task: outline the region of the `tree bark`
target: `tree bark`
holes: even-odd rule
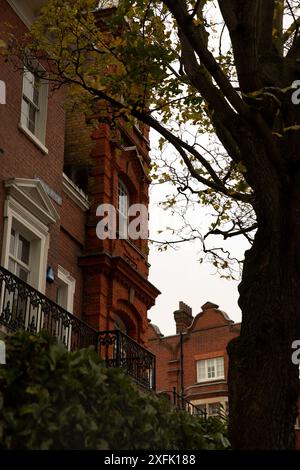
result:
[[[292,350],[291,346],[293,341],[300,338],[300,202],[300,185],[296,178],[291,187],[296,189],[283,189],[275,216],[273,207],[271,221],[266,214],[258,220],[258,229],[253,246],[246,254],[242,281],[239,288],[240,295],[239,302],[243,318],[240,336],[229,343],[227,350],[229,355],[229,407],[230,411],[229,436],[233,449],[292,449],[295,445],[294,425],[296,420],[299,394],[299,367],[291,362]]]

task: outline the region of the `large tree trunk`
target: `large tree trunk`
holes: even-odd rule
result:
[[[240,336],[228,344],[229,363],[229,402],[230,416],[229,433],[233,449],[294,449],[295,441],[294,426],[297,414],[297,403],[299,395],[299,369],[291,360],[293,340],[300,339],[300,211],[299,181],[292,185],[296,190],[282,194],[276,216],[271,223],[267,218],[259,220],[259,227],[253,246],[246,254],[242,281],[239,289],[240,295],[239,303],[242,310],[243,319]]]

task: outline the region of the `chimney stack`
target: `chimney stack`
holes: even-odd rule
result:
[[[188,305],[181,301],[179,303],[179,309],[175,311],[174,312],[174,317],[176,325],[176,334],[186,332],[188,327],[190,326],[193,320],[192,312],[192,308],[188,306]]]

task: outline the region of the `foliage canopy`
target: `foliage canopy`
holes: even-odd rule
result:
[[[175,411],[166,399],[155,394],[142,391],[119,369],[107,368],[91,348],[69,353],[62,344],[58,344],[45,333],[34,335],[27,332],[20,332],[6,339],[7,353],[7,364],[0,367],[0,449],[38,449],[42,450],[55,449],[213,449],[223,449],[228,447],[225,425],[221,420],[214,418],[206,420],[192,416],[188,413]]]

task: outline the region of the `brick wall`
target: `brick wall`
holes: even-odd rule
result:
[[[84,251],[78,262],[83,271],[84,283],[83,311],[85,319],[98,330],[115,329],[119,317],[125,325],[127,333],[144,345],[148,323],[147,311],[153,304],[158,292],[148,281],[147,240],[136,241],[113,239],[100,240],[95,233],[100,217],[96,216],[98,205],[106,203],[118,208],[118,182],[120,178],[129,191],[129,204],[140,202],[148,206],[148,190],[149,182],[146,176],[149,163],[147,140],[135,131],[122,130],[122,125],[118,131],[112,129],[109,124],[109,110],[103,120],[103,106],[100,114],[93,117],[100,123],[95,127],[86,127],[86,120],[78,109],[69,108],[66,123],[66,153],[68,163],[76,165],[79,161],[81,166],[85,162],[88,169],[88,193],[91,206],[87,216]],[[138,145],[138,152],[131,147]],[[137,153],[144,158],[142,163]],[[77,139],[74,146],[73,138]]]
[[[12,178],[41,178],[63,203],[51,200],[59,216],[59,220],[50,227],[50,242],[47,264],[53,268],[55,275],[59,264],[76,279],[74,312],[88,321],[98,329],[114,328],[119,316],[126,324],[127,332],[144,345],[148,323],[147,311],[153,304],[159,292],[147,279],[149,266],[147,260],[148,253],[147,240],[99,240],[96,235],[96,226],[100,219],[95,215],[98,205],[106,202],[118,206],[118,179],[122,179],[129,191],[130,204],[141,203],[148,205],[148,171],[150,163],[149,155],[148,130],[144,127],[142,132],[136,128],[128,129],[122,121],[118,130],[112,129],[109,123],[110,110],[100,104],[95,118],[100,124],[95,128],[88,124],[84,116],[75,105],[64,108],[65,96],[64,91],[49,92],[47,124],[45,145],[48,150],[47,155],[19,129],[22,97],[22,73],[15,70],[10,63],[0,61],[0,77],[7,85],[7,105],[0,106],[0,147],[3,151],[0,155],[0,217],[4,209],[5,194],[3,182]],[[73,177],[73,167],[86,170],[87,180],[86,190],[91,204],[90,210],[85,213],[63,189],[63,169]],[[26,31],[26,27],[5,0],[0,0],[0,19],[12,24],[16,33],[20,36]],[[46,295],[55,301],[58,282],[56,277],[54,283],[46,285]],[[3,223],[0,223],[0,245],[3,237]]]
[[[59,215],[58,223],[50,226],[50,243],[48,255],[48,265],[53,267],[55,274],[57,273],[57,266],[61,264],[76,280],[74,310],[80,317],[82,313],[82,272],[78,265],[78,257],[82,252],[85,236],[85,214],[78,206],[63,193],[63,177],[65,134],[64,90],[54,91],[49,87],[46,136],[45,145],[48,150],[47,155],[21,131],[18,126],[20,121],[22,96],[22,70],[17,70],[9,63],[5,63],[0,57],[0,79],[6,83],[6,105],[0,105],[0,146],[2,150],[0,157],[0,245],[2,249],[3,227],[3,213],[6,196],[3,183],[7,180],[13,178],[41,178],[63,201],[62,206],[52,199],[50,199]],[[16,34],[21,35],[26,31],[26,27],[5,0],[0,0],[0,13],[1,21],[12,25]],[[54,283],[46,285],[46,295],[56,301],[57,278]]]
[[[225,313],[220,310],[217,305],[207,302],[202,308],[202,310],[180,334],[165,337],[158,332],[157,329],[150,324],[148,334],[148,348],[156,355],[157,375],[157,387],[158,391],[171,391],[175,386],[177,391],[181,392],[183,382],[183,391],[187,399],[193,401],[214,396],[227,396],[227,387],[228,359],[226,349],[228,342],[239,334],[239,324],[234,324]],[[197,381],[197,361],[204,359],[215,358],[223,355],[224,359],[225,379],[212,381],[199,384]],[[175,318],[178,311],[175,311]]]

